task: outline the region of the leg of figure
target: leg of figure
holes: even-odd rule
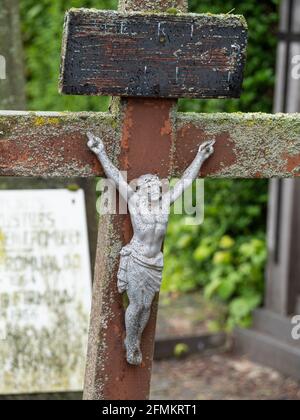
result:
[[[130,303],[126,311],[125,317],[126,329],[126,334],[125,345],[127,353],[127,360],[129,364],[136,365],[140,365],[142,361],[142,355],[140,349],[139,331],[140,327],[140,319],[142,312],[142,307],[138,304],[134,303]]]
[[[138,331],[139,341],[140,341],[144,330],[148,323],[150,317],[152,304],[153,301],[155,296],[155,293],[147,291],[143,293],[143,305],[142,312],[140,318],[139,333]]]
[[[143,310],[143,299],[144,293],[139,281],[138,282],[138,278],[133,275],[138,273],[132,273],[128,286],[127,292],[129,301],[129,305],[127,309],[125,317],[126,327],[126,335],[125,344],[127,352],[127,359],[128,363],[135,365],[140,365],[142,362],[142,356],[140,348],[140,339],[139,335],[140,327],[141,317]]]

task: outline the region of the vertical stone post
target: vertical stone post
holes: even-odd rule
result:
[[[130,241],[132,234],[132,230],[129,216],[115,215],[101,217],[99,230],[93,298],[84,398],[89,400],[106,399],[129,400],[133,399],[140,400],[148,399],[149,395],[153,355],[158,298],[153,304],[151,317],[142,337],[143,364],[139,367],[130,366],[126,360],[124,347],[125,329],[124,315],[125,311],[122,297],[117,290],[117,273],[119,262],[119,252],[122,246]],[[122,98],[118,103],[121,123],[120,143],[118,165],[121,170],[127,171],[129,181],[145,173],[157,173],[162,178],[168,176],[172,161],[172,141],[175,131],[176,100]],[[128,11],[133,10],[146,10],[165,11],[170,7],[178,6],[176,1],[149,0],[128,0],[120,2],[120,9]],[[179,0],[178,5],[182,11],[187,11],[187,4],[186,0]]]

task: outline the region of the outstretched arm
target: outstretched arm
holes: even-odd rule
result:
[[[196,157],[192,163],[185,172],[181,180],[177,182],[173,189],[167,194],[171,204],[173,204],[183,193],[186,189],[190,187],[193,182],[198,176],[203,163],[214,153],[214,147],[215,141],[213,140],[203,144],[200,146]]]
[[[86,133],[89,140],[87,144],[91,151],[96,154],[102,166],[105,173],[108,178],[114,181],[121,195],[126,201],[130,198],[133,193],[132,189],[127,183],[123,177],[121,172],[115,167],[107,155],[104,144],[100,138],[95,136],[91,133]]]

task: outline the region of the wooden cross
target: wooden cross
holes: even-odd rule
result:
[[[193,159],[200,144],[212,136],[216,139],[215,153],[203,168],[202,176],[238,178],[263,178],[300,176],[300,115],[232,114],[182,114],[177,112],[176,99],[181,96],[210,98],[215,97],[234,97],[240,94],[246,46],[246,27],[243,18],[229,15],[187,15],[187,0],[120,0],[120,13],[81,10],[68,13],[66,21],[61,84],[62,92],[72,94],[101,94],[122,95],[121,99],[113,101],[110,113],[31,113],[3,112],[0,116],[0,176],[92,177],[104,175],[101,166],[86,144],[86,132],[91,131],[102,138],[110,157],[120,169],[127,171],[129,181],[145,173],[155,173],[162,177],[179,177]],[[122,298],[116,290],[120,248],[130,240],[132,233],[129,215],[106,215],[101,218],[95,274],[84,399],[148,399],[149,392],[158,299],[153,305],[151,319],[143,335],[142,347],[144,362],[140,368],[127,365],[123,344],[124,334],[124,310]],[[180,12],[174,16],[174,2]]]

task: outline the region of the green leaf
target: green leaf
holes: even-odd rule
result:
[[[220,279],[216,279],[214,280],[206,286],[204,290],[204,294],[205,298],[210,299],[215,294],[219,287],[222,283],[222,280]]]
[[[174,356],[178,358],[182,357],[188,353],[189,351],[189,346],[184,343],[177,343],[174,349]]]
[[[235,283],[235,282],[229,279],[222,281],[221,283],[217,290],[217,293],[220,298],[224,301],[226,301],[232,296],[235,291],[236,284]]]

